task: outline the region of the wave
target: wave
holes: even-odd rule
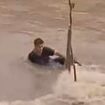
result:
[[[35,99],[36,100],[26,101],[19,100],[12,102],[0,102],[0,105],[55,105],[53,104],[58,105],[97,105],[102,104],[100,105],[105,105],[105,74],[99,71],[101,71],[101,70],[99,66],[95,65],[90,65],[92,66],[87,66],[77,67],[77,77],[78,81],[76,82],[74,82],[73,77],[73,71],[72,69],[70,73],[66,70],[62,71],[58,77],[56,81],[56,83],[54,83],[52,89],[54,91],[50,94],[45,95]]]

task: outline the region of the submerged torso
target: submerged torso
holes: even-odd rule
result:
[[[49,57],[53,55],[54,55],[54,50],[50,48],[46,47],[44,47],[42,51],[41,55],[36,54],[34,51],[31,51],[31,54],[30,52],[28,58],[31,62],[35,63],[40,64],[44,65],[42,64],[47,64],[49,61]]]

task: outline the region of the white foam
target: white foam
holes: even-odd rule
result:
[[[56,86],[54,86],[54,90],[57,95],[67,94],[68,95],[72,97],[85,99],[90,98],[101,97],[105,96],[105,74],[100,73],[98,72],[90,71],[86,71],[86,68],[84,67],[80,68],[77,68],[78,72],[77,70],[77,74],[78,82],[75,82],[74,84],[73,77],[73,73],[72,71],[70,75],[68,72],[69,71],[66,71],[61,74],[60,75],[57,81]]]
[[[91,72],[90,67],[83,66],[81,67],[77,67],[77,77],[78,81],[76,82],[74,82],[73,77],[73,69],[71,73],[70,74],[67,70],[65,71],[64,71],[59,75],[57,80],[53,87],[53,93],[45,96],[43,96],[31,101],[17,101],[9,103],[10,102],[0,102],[0,105],[53,105],[51,104],[60,105],[66,105],[63,103],[67,103],[67,105],[71,105],[73,103],[79,104],[79,103],[83,102],[84,104],[87,103],[90,105],[99,105],[99,102],[102,105],[104,105],[105,103],[105,74],[96,71],[92,71]],[[96,68],[97,70],[97,65]]]

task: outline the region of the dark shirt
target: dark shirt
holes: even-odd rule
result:
[[[34,54],[36,53],[33,51],[30,53],[29,52],[28,58],[31,62],[44,65],[48,63],[49,61],[49,57],[54,55],[54,50],[48,47],[44,47],[41,55]]]

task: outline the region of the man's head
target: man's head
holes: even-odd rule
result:
[[[40,52],[43,48],[44,41],[40,38],[36,38],[34,41],[34,45],[36,50]]]
[[[45,43],[44,42],[41,38],[36,38],[34,41],[34,46],[38,46]]]

